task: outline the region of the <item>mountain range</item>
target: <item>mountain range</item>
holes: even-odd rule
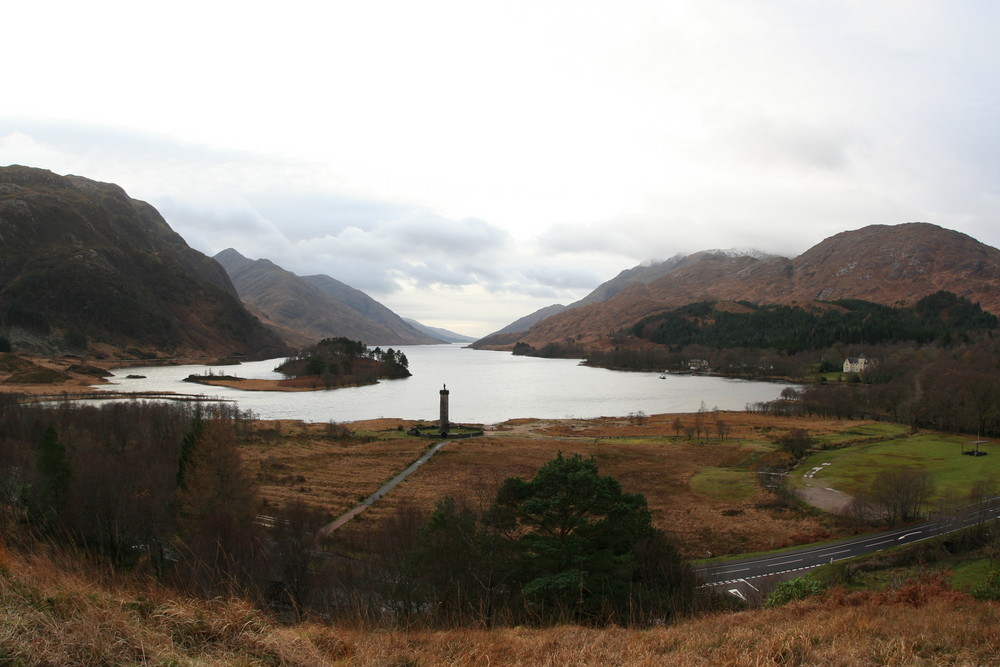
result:
[[[264,326],[244,308],[231,281],[218,263],[188,246],[150,204],[130,198],[121,187],[76,176],[60,176],[46,170],[11,165],[0,169],[0,332],[15,349],[50,354],[68,349],[128,356],[177,356],[204,355],[264,357],[288,354],[292,349],[272,330]]]
[[[303,346],[330,337],[345,337],[372,345],[405,345],[438,344],[447,341],[417,328],[363,292],[326,275],[299,276],[265,259],[250,260],[232,248],[219,252],[214,258],[227,272],[242,300],[258,317],[282,331],[286,339]]]
[[[513,324],[472,344],[479,349],[510,349],[519,341],[537,347],[571,340],[585,347],[605,347],[610,344],[608,334],[629,326],[645,316],[698,301],[747,301],[760,304],[802,305],[819,301],[858,299],[889,305],[911,304],[925,296],[944,289],[978,303],[987,311],[1000,314],[1000,251],[961,233],[927,223],[914,222],[897,225],[874,225],[833,235],[793,259],[752,251],[705,251],[623,271],[583,299],[566,307],[556,306],[553,314],[532,320],[532,315],[517,321],[526,324],[519,332]]]
[[[374,345],[414,345],[472,341],[470,337],[405,320],[366,294],[327,275],[298,276],[265,259],[251,260],[230,248],[211,258],[188,246],[151,205],[128,196],[120,186],[23,166],[0,167],[0,344],[22,351],[51,355],[64,352],[89,353],[115,357],[270,357],[287,355],[324,338],[342,336]]]
[[[0,346],[47,354],[71,352],[124,356],[281,356],[325,338],[342,336],[374,345],[402,345],[468,342],[470,338],[404,319],[366,294],[327,275],[298,276],[266,259],[248,259],[234,249],[223,250],[213,259],[189,247],[150,204],[129,197],[120,186],[28,167],[0,167]],[[889,305],[913,304],[924,296],[944,290],[978,303],[987,311],[1000,314],[1000,251],[965,235],[926,222],[895,225],[874,225],[833,235],[793,259],[755,251],[709,250],[627,269],[570,306],[553,305],[526,316],[488,337],[471,343],[473,348],[509,350],[519,341],[536,348],[571,341],[577,349],[611,346],[611,336],[649,315],[700,301],[801,305],[857,298]]]

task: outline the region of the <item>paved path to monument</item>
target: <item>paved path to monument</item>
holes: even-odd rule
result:
[[[321,529],[318,534],[319,539],[325,538],[331,533],[336,530],[361,513],[385,495],[412,473],[419,469],[423,464],[437,453],[448,441],[444,440],[434,445],[409,466],[359,504]]]

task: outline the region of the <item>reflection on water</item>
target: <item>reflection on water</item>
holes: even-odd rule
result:
[[[187,394],[201,394],[235,401],[265,419],[297,419],[322,422],[392,417],[431,421],[438,417],[439,391],[445,383],[449,388],[451,421],[490,424],[520,417],[551,418],[621,416],[642,411],[647,414],[696,411],[701,407],[742,411],[748,403],[775,399],[785,385],[697,376],[662,376],[658,373],[619,372],[582,366],[575,360],[530,358],[499,352],[471,350],[455,345],[403,346],[413,376],[369,386],[307,392],[250,392],[183,382],[188,375],[211,372],[249,378],[282,378],[273,370],[282,358],[233,366],[201,365],[115,368],[111,383],[99,388],[120,391],[166,391]],[[129,380],[126,375],[146,376]]]

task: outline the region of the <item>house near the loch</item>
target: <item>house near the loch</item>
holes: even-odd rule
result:
[[[878,364],[878,359],[867,358],[863,353],[857,357],[850,357],[845,360],[843,366],[843,373],[862,373],[872,368]]]

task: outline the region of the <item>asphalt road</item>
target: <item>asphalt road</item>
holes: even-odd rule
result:
[[[995,498],[982,505],[970,506],[954,516],[897,529],[818,545],[812,545],[771,555],[749,558],[739,558],[699,566],[694,569],[702,586],[715,588],[741,598],[750,600],[761,596],[764,589],[773,587],[774,583],[799,576],[818,566],[928,539],[967,528],[1000,517],[1000,498]]]

